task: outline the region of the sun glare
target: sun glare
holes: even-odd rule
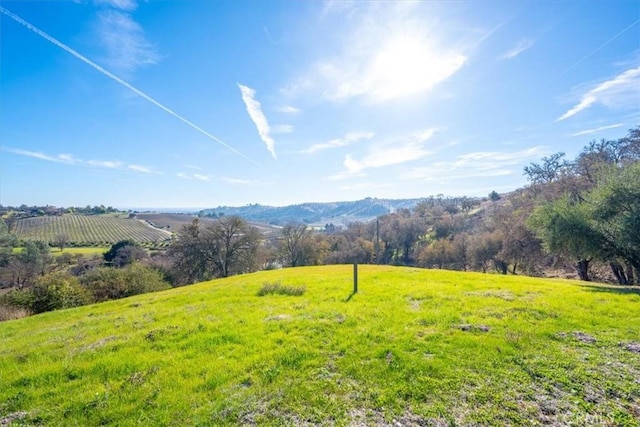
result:
[[[441,53],[430,47],[428,43],[415,37],[404,36],[393,39],[381,48],[379,52],[374,56],[370,66],[367,80],[370,85],[376,89],[372,92],[376,99],[388,99],[402,97],[426,91],[451,75],[465,63],[466,59],[463,55],[454,53]]]

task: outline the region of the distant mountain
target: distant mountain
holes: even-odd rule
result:
[[[247,220],[266,223],[274,225],[283,225],[289,222],[303,222],[313,226],[322,226],[326,224],[343,225],[356,221],[368,221],[382,215],[394,212],[400,209],[410,209],[424,199],[387,199],[368,198],[358,201],[322,203],[308,203],[278,207],[253,204],[241,207],[234,207],[222,206],[212,209],[205,209],[199,212],[202,216],[237,215]]]

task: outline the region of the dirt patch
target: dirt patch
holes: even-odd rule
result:
[[[83,352],[95,350],[101,348],[107,344],[108,343],[117,339],[117,337],[115,336],[109,336],[95,342],[78,348],[77,351],[79,353],[83,353]]]
[[[579,331],[575,331],[570,333],[566,333],[562,332],[556,335],[560,338],[565,339],[570,336],[574,338],[576,340],[584,343],[591,344],[595,344],[597,340],[596,339],[596,338],[591,335]]]
[[[447,420],[438,418],[423,418],[410,412],[406,412],[389,420],[385,419],[384,415],[381,411],[358,409],[353,409],[348,413],[351,419],[348,425],[350,427],[421,427],[425,426],[434,427],[443,427],[451,425]]]
[[[629,351],[640,354],[640,343],[638,342],[632,342],[628,343],[620,343],[620,346],[626,350]]]
[[[265,321],[279,321],[286,320],[291,318],[291,316],[286,314],[279,314],[277,315],[265,317]]]
[[[24,418],[28,413],[24,411],[19,411],[7,415],[0,418],[0,426],[7,426],[11,424],[14,421]]]
[[[471,296],[488,297],[492,297],[501,299],[507,301],[514,301],[516,298],[511,292],[503,290],[490,290],[482,292],[465,292],[464,295]]]
[[[478,325],[464,324],[460,324],[462,325],[458,325],[458,329],[459,329],[466,332],[485,332],[485,333],[490,331],[489,327],[485,325]]]

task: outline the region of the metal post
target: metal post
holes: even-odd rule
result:
[[[353,267],[354,281],[353,292],[355,295],[358,291],[358,264],[354,262]]]

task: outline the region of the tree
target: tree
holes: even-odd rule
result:
[[[197,219],[180,231],[176,240],[171,246],[169,252],[174,261],[175,276],[179,278],[180,283],[191,283],[216,277],[227,277],[231,275],[253,271],[258,268],[259,261],[257,255],[262,240],[262,236],[258,229],[249,225],[246,221],[237,216],[224,216],[210,223],[207,227],[202,227]]]
[[[500,200],[500,195],[494,190],[495,191],[491,191],[488,196],[490,200],[494,202]]]
[[[590,221],[588,209],[585,204],[573,202],[566,196],[552,202],[546,203],[536,208],[529,220],[528,225],[535,234],[542,240],[544,248],[549,252],[564,255],[576,261],[576,267],[580,280],[589,281],[589,263],[595,258],[600,256],[607,251],[606,244],[601,234],[594,229]]]
[[[103,254],[103,257],[106,264],[111,264],[116,257],[119,249],[128,246],[134,246],[138,244],[132,240],[121,240],[111,246],[110,249]]]
[[[205,248],[203,246],[202,229],[199,221],[196,217],[191,224],[183,226],[170,246],[167,252],[170,259],[172,260],[171,273],[175,280],[174,285],[179,285],[188,284],[211,279],[214,275],[213,266],[209,261],[209,257],[205,255]]]
[[[256,257],[262,236],[258,229],[250,225],[240,217],[233,215],[220,218],[207,227],[204,241],[207,246],[205,253],[209,254],[215,268],[215,272],[218,277],[227,277],[231,275],[253,271],[257,270],[257,261]]]
[[[314,254],[314,248],[311,231],[307,228],[306,224],[301,224],[289,223],[282,228],[278,242],[278,249],[283,265],[293,267],[313,264]]]
[[[587,212],[590,218],[592,228],[601,235],[606,244],[604,248],[609,249],[608,257],[612,271],[620,284],[632,284],[634,280],[634,268],[637,276],[640,271],[640,161],[621,169],[610,168],[596,188],[586,196]],[[627,264],[627,269],[622,269],[619,262]]]
[[[65,233],[60,233],[55,236],[55,246],[59,248],[61,252],[62,251],[63,251],[65,247],[69,244],[70,240],[69,234]]]
[[[524,173],[533,184],[542,184],[551,182],[561,177],[564,172],[569,168],[570,164],[564,159],[565,153],[559,152],[543,158],[541,163],[532,163],[524,168]]]

